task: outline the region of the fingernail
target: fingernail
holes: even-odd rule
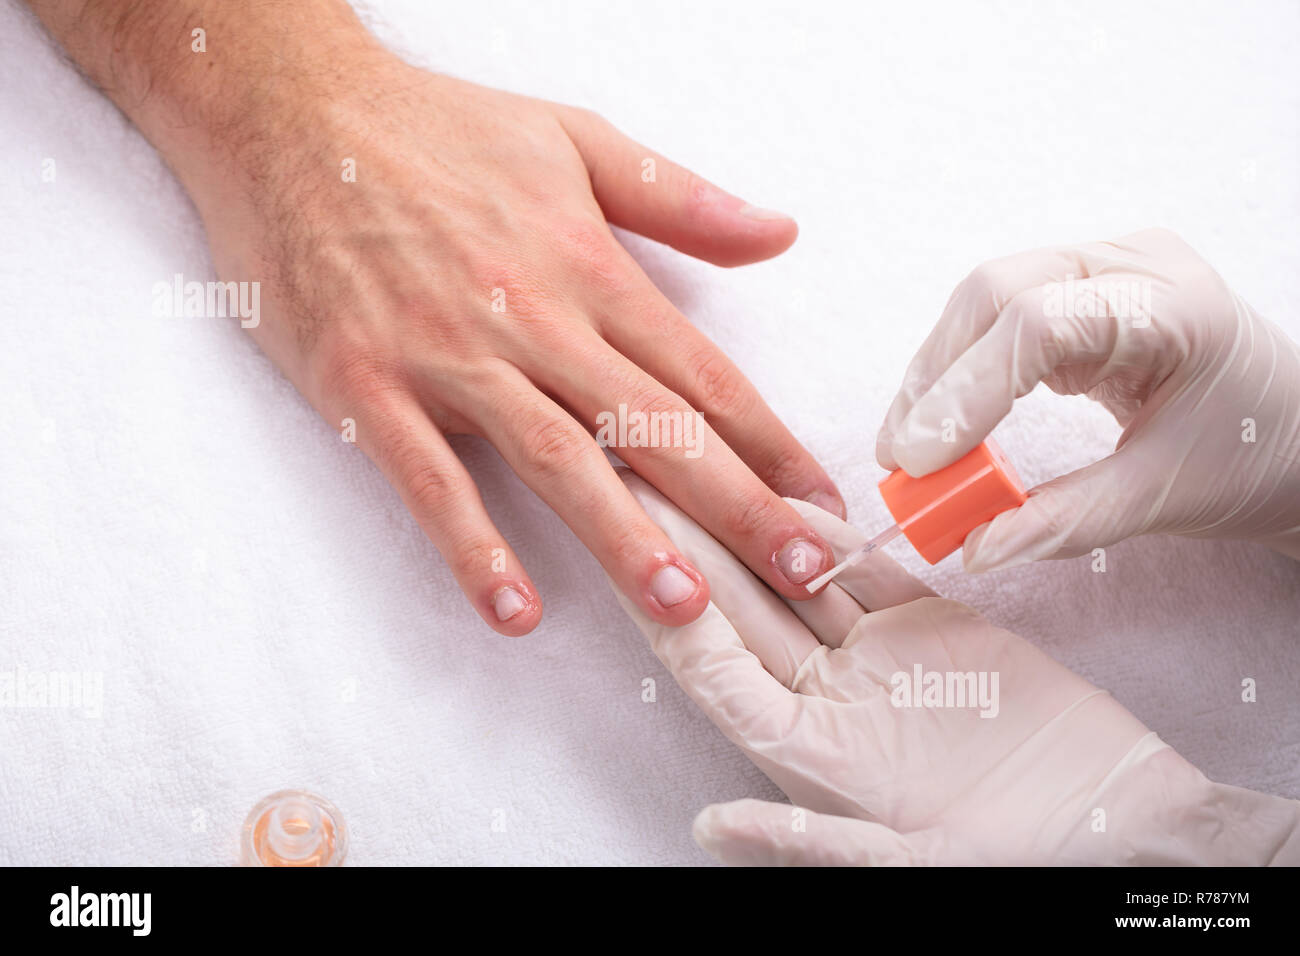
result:
[[[745,204],[737,211],[742,215],[748,218],[760,221],[770,221],[791,220],[792,217],[784,213],[778,211],[755,206],[750,204]]]
[[[804,500],[839,518],[844,519],[846,513],[844,503],[837,496],[818,490],[809,494]]]
[[[652,577],[650,588],[652,596],[662,607],[672,607],[689,599],[697,589],[697,583],[680,569],[672,565],[664,565]]]
[[[527,602],[517,590],[509,585],[500,589],[493,598],[493,608],[499,621],[504,622],[515,616],[527,607]]]
[[[821,568],[825,560],[825,552],[822,547],[805,538],[796,538],[789,541],[777,554],[776,561],[779,568],[788,581],[793,584],[801,584],[813,578]]]

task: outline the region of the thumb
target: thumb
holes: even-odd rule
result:
[[[613,125],[589,110],[557,105],[557,115],[586,166],[596,200],[608,222],[669,245],[685,253],[721,266],[735,266],[768,259],[786,250],[796,239],[798,228],[789,216],[750,205],[623,135]]]
[[[705,851],[727,865],[754,866],[869,866],[918,865],[931,862],[928,852],[930,840],[917,835],[905,837],[882,825],[842,816],[820,814],[804,808],[751,799],[707,806],[695,819],[692,830],[694,839]]]
[[[1131,458],[1123,448],[1107,458],[1031,489],[1025,505],[999,515],[969,533],[963,545],[963,564],[967,572],[983,572],[1046,559],[1074,557],[1145,532],[1160,502],[1144,503],[1152,486],[1129,466]]]

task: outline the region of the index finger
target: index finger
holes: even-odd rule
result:
[[[1117,264],[1130,265],[1117,244],[1095,242],[1073,246],[1048,247],[991,260],[977,267],[955,288],[939,320],[910,363],[877,437],[876,452],[879,464],[889,471],[899,467],[892,448],[895,433],[914,406],[958,358],[990,329],[999,314],[1016,295],[1028,289],[1069,278],[1085,278]]]
[[[817,638],[786,605],[713,537],[643,479],[624,468],[620,473],[629,490],[648,516],[701,572],[710,583],[710,605],[718,608],[735,631],[745,647],[755,655],[763,667],[784,686],[789,686],[806,658],[819,646]]]

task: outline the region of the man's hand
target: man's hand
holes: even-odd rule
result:
[[[829,479],[728,359],[663,297],[611,234],[612,222],[719,265],[736,265],[775,256],[792,243],[798,230],[790,218],[756,209],[638,145],[589,112],[478,87],[411,67],[378,47],[341,0],[309,0],[271,5],[235,0],[196,3],[30,0],[68,51],[159,148],[187,187],[202,215],[222,279],[261,282],[261,322],[250,334],[329,422],[355,421],[357,442],[383,471],[447,561],[481,616],[502,634],[524,634],[538,623],[542,605],[529,577],[488,515],[472,481],[446,441],[450,434],[482,435],[568,524],[632,602],[656,622],[675,626],[696,618],[709,602],[705,578],[637,506],[592,435],[615,437],[642,412],[661,426],[657,447],[631,447],[654,436],[630,431],[619,456],[705,526],[780,595],[806,598],[799,585],[831,567],[830,552],[814,529],[781,496],[805,497],[839,513],[843,506]],[[193,50],[193,30],[203,29],[205,53]]]

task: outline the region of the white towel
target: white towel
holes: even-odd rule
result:
[[[13,0],[0,6],[0,471],[0,673],[101,675],[101,709],[26,706],[0,710],[0,864],[233,863],[243,814],[266,792],[297,785],[320,791],[345,813],[356,863],[704,863],[688,832],[693,815],[708,802],[780,794],[698,714],[661,668],[609,593],[596,563],[483,443],[458,442],[498,523],[530,568],[548,606],[544,625],[523,640],[495,637],[476,618],[437,555],[375,469],[311,410],[232,321],[150,318],[154,282],[213,274],[201,228],[186,197],[147,143],[78,75]],[[957,281],[982,259],[1048,243],[1111,237],[1153,224],[1175,228],[1259,309],[1300,338],[1296,276],[1300,274],[1300,124],[1294,4],[914,4],[393,2],[366,11],[383,37],[423,64],[480,82],[595,108],[634,136],[752,201],[796,214],[803,234],[793,250],[771,263],[725,272],[631,236],[624,239],[662,289],[746,370],[781,416],[829,468],[865,529],[889,524],[875,490],[874,433],[908,361]],[[1214,779],[1300,797],[1300,565],[1248,544],[1145,539],[1110,548],[1108,573],[1094,575],[1086,558],[967,578],[955,556],[932,570],[897,542],[889,550],[945,594],[968,602],[1106,688]],[[1119,430],[1097,407],[1039,392],[1019,405],[998,436],[1026,479],[1035,482],[1105,455]],[[1258,680],[1258,704],[1240,702],[1245,677]],[[643,679],[657,681],[657,702],[642,702]]]

